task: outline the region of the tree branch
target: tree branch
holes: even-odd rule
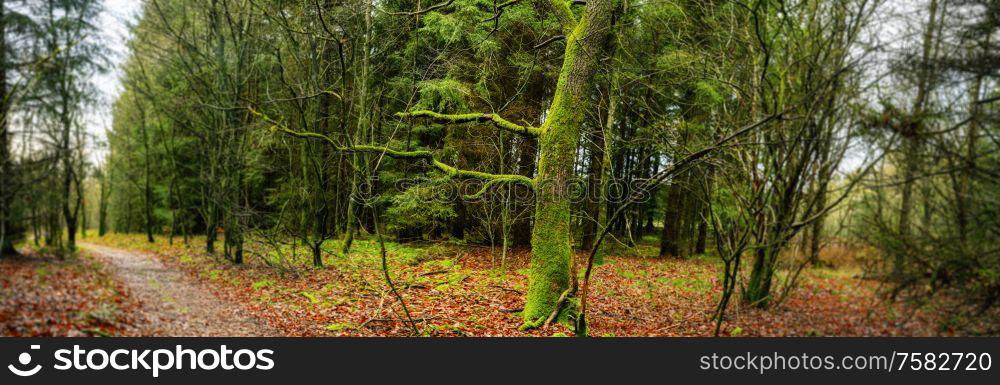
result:
[[[497,22],[504,12],[506,8],[520,3],[523,0],[509,0],[505,2],[498,5],[495,5],[494,10],[494,15],[491,17],[483,20],[483,22],[487,22],[492,21]],[[493,4],[496,4],[495,0]]]
[[[428,161],[432,166],[454,179],[475,179],[487,181],[479,192],[472,196],[481,196],[491,186],[497,183],[517,183],[533,188],[534,184],[532,179],[523,175],[509,174],[494,174],[476,171],[460,169],[436,160],[432,152],[424,150],[406,151],[401,151],[382,146],[360,145],[342,146],[329,137],[320,133],[299,131],[293,130],[261,113],[252,108],[248,108],[250,112],[271,124],[271,130],[280,131],[292,136],[303,138],[320,140],[325,142],[339,152],[358,153],[369,153],[385,155],[395,159],[423,159]]]
[[[380,8],[376,7],[379,11],[384,13],[388,15],[397,16],[415,16],[425,14],[450,5],[455,1],[453,0],[447,0],[445,1],[428,7],[423,9],[409,12],[389,12],[385,11]]]
[[[565,31],[572,31],[576,26],[577,20],[570,7],[570,1],[564,0],[541,0],[542,2],[547,4],[548,8],[550,8]]]
[[[449,123],[482,122],[490,121],[499,128],[524,135],[537,137],[542,135],[543,131],[539,128],[535,127],[525,126],[518,125],[503,118],[496,114],[479,113],[457,114],[442,114],[432,111],[422,110],[407,112],[399,112],[395,115],[402,118],[413,117],[426,117],[438,122]]]
[[[539,49],[544,47],[556,41],[563,40],[565,40],[565,35],[557,35],[552,37],[551,37],[537,44],[532,48],[535,49]]]
[[[725,146],[730,142],[759,128],[774,120],[783,119],[785,114],[792,109],[789,108],[779,113],[770,115],[749,125],[739,129],[720,139],[713,144],[691,154],[655,175],[642,184],[627,197],[610,216],[609,223],[635,202],[642,194],[651,190],[671,177],[684,170],[692,164],[709,154]],[[586,313],[588,304],[589,282],[594,265],[596,255],[604,239],[611,230],[611,226],[605,226],[596,239],[590,250],[583,281],[581,301],[581,309],[577,323],[577,334],[586,335]]]

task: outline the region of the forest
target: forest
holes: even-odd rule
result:
[[[116,8],[105,0],[0,0],[0,334],[16,336],[851,336],[959,336],[1000,334],[1000,4],[992,0],[139,0],[118,53],[109,41],[103,16]],[[115,94],[103,95],[98,79],[115,78]]]

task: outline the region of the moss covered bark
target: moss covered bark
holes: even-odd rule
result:
[[[518,125],[503,118],[496,114],[488,113],[448,114],[442,114],[432,111],[422,110],[407,112],[400,112],[395,115],[403,118],[420,117],[425,117],[436,121],[452,123],[479,122],[491,122],[497,127],[501,129],[520,134],[532,136],[537,136],[541,134],[541,129],[534,127]]]
[[[539,326],[553,311],[562,293],[570,286],[571,257],[569,184],[573,175],[573,166],[585,112],[588,101],[587,94],[593,82],[593,77],[608,34],[613,0],[592,0],[587,3],[587,9],[577,21],[569,11],[564,1],[550,0],[549,4],[556,13],[566,33],[566,48],[556,91],[545,122],[541,128],[543,133],[539,141],[540,151],[539,170],[535,181],[536,205],[532,238],[532,256],[527,297],[523,316],[526,327]]]
[[[765,308],[769,305],[771,285],[774,271],[772,261],[764,248],[756,250],[753,267],[748,285],[744,292],[744,302],[756,307]]]

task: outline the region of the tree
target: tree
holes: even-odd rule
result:
[[[858,211],[852,218],[853,238],[879,251],[881,259],[869,268],[869,274],[886,278],[888,297],[919,306],[932,303],[947,317],[943,327],[976,334],[996,332],[995,326],[981,320],[996,317],[997,289],[997,207],[996,142],[985,139],[995,136],[996,120],[997,43],[995,37],[1000,25],[996,20],[997,5],[992,2],[930,0],[920,5],[925,11],[917,15],[920,19],[905,19],[905,25],[912,33],[911,45],[895,48],[887,75],[900,89],[888,88],[866,119],[868,130],[866,139],[890,155],[872,184],[887,187],[868,192],[861,197]],[[888,135],[899,135],[899,143],[883,140]]]
[[[532,179],[517,175],[499,175],[457,169],[435,159],[432,153],[425,151],[402,151],[376,146],[343,146],[326,136],[318,133],[294,131],[282,126],[274,126],[289,134],[306,138],[321,138],[339,151],[376,153],[399,159],[423,159],[453,178],[472,178],[485,180],[484,190],[494,184],[515,182],[534,187],[536,204],[532,240],[532,257],[529,287],[523,317],[527,328],[540,326],[566,297],[566,293],[570,288],[571,243],[570,236],[570,195],[569,188],[573,175],[573,167],[584,118],[584,110],[577,107],[585,103],[608,31],[613,5],[611,0],[597,0],[588,2],[586,10],[578,17],[570,9],[568,3],[552,0],[543,2],[555,15],[565,35],[566,47],[558,82],[545,121],[541,127],[520,126],[494,114],[481,113],[461,114],[441,114],[431,111],[400,112],[397,116],[409,118],[426,118],[443,122],[489,122],[501,129],[539,138],[539,160],[538,174]]]
[[[96,20],[101,11],[101,4],[95,0],[50,0],[31,5],[32,13],[39,16],[38,33],[42,51],[53,57],[41,71],[39,86],[42,90],[36,99],[37,106],[49,128],[47,134],[53,144],[58,163],[58,169],[61,215],[67,231],[66,250],[75,251],[75,239],[82,202],[82,181],[85,177],[82,171],[85,166],[84,150],[85,140],[81,127],[83,109],[95,100],[94,86],[90,82],[90,75],[103,70],[103,48],[94,36],[97,28]]]
[[[17,222],[14,217],[13,207],[14,191],[16,178],[13,172],[13,161],[11,155],[11,136],[8,129],[13,92],[9,92],[8,75],[9,68],[7,39],[8,35],[8,21],[6,5],[6,1],[0,1],[0,97],[3,97],[0,101],[0,180],[4,181],[0,187],[0,257],[17,254],[14,244],[21,235],[17,227]]]
[[[757,69],[759,73],[741,73],[737,81],[743,91],[733,102],[745,107],[724,118],[741,119],[748,115],[779,113],[783,118],[772,127],[755,133],[746,141],[723,154],[715,173],[719,182],[710,201],[710,218],[716,233],[717,253],[724,258],[724,293],[716,316],[720,321],[737,279],[744,250],[752,254],[751,271],[742,294],[745,303],[763,308],[780,301],[794,284],[804,264],[795,267],[782,256],[788,245],[803,229],[821,220],[848,195],[869,169],[871,162],[855,173],[843,176],[845,182],[835,199],[827,199],[827,193],[856,134],[855,103],[861,86],[859,64],[868,57],[867,52],[853,53],[849,50],[859,42],[877,4],[865,1],[826,2],[818,1],[796,2],[793,8],[764,1],[754,4],[743,23],[740,37],[749,43],[744,66]],[[775,288],[775,273],[783,267],[790,271],[779,291]]]
[[[13,0],[2,0],[0,4],[0,99],[0,160],[0,180],[4,181],[0,186],[0,257],[19,254],[14,245],[24,237],[26,212],[21,202],[27,189],[26,165],[19,163],[14,150],[15,134],[11,128],[23,106],[37,84],[41,66],[47,63],[49,56],[35,55],[33,45],[37,44],[37,36],[31,33],[37,26],[31,18],[23,12],[23,5],[21,1]]]

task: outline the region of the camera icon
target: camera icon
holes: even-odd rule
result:
[[[13,364],[8,365],[9,370],[16,375],[23,377],[31,376],[35,374],[41,370],[41,365],[36,364],[33,368],[25,370],[21,370]],[[27,367],[31,363],[32,357],[30,353],[26,352],[22,352],[18,357],[18,361],[21,366]],[[30,345],[30,350],[40,350],[40,345]]]

